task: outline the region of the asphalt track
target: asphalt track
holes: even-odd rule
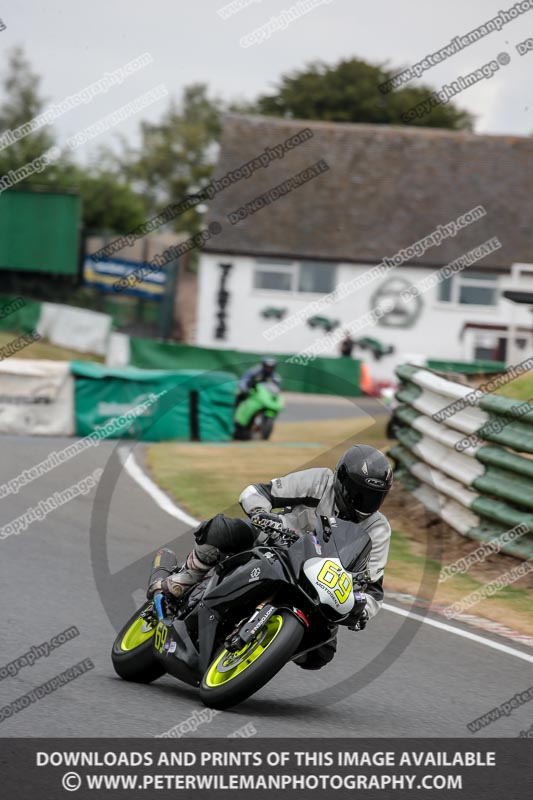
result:
[[[52,511],[42,522],[33,522],[24,532],[0,541],[1,614],[0,619],[0,667],[75,624],[81,634],[17,674],[0,679],[0,708],[85,658],[93,659],[94,669],[0,723],[0,736],[155,736],[186,720],[202,708],[195,690],[166,676],[148,687],[129,684],[116,677],[109,659],[115,621],[141,600],[153,551],[173,540],[181,557],[189,550],[192,538],[188,526],[166,513],[123,469],[116,442],[103,442],[0,501],[1,525],[6,524],[45,498],[82,479],[98,467],[105,468],[99,488]],[[216,714],[210,722],[201,723],[193,735],[223,737],[252,722],[259,736],[336,737],[341,736],[470,737],[467,723],[533,685],[532,662],[385,610],[361,633],[341,632],[337,656],[326,670],[309,673],[290,663],[265,689],[233,711]],[[31,467],[73,440],[43,438],[1,437],[0,484]],[[476,736],[517,736],[533,722],[531,701],[480,731]],[[531,655],[531,649],[482,633],[485,639]],[[124,459],[133,446],[137,462],[142,462],[143,445],[118,445]]]
[[[388,414],[386,407],[379,401],[374,398],[365,396],[349,398],[339,397],[326,397],[318,395],[304,395],[296,393],[284,393],[285,407],[280,417],[282,422],[310,421],[368,416],[383,416]]]

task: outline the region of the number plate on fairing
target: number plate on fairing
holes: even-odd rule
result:
[[[303,568],[306,576],[317,592],[322,603],[331,607],[341,614],[348,614],[354,607],[353,583],[350,575],[345,570],[339,558],[313,558],[306,561]]]

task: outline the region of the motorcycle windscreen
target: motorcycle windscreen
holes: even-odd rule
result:
[[[354,569],[361,569],[360,564],[364,563],[372,547],[372,542],[367,532],[363,529],[361,524],[332,517],[328,521],[328,531],[330,535],[328,541],[322,544],[322,555],[339,556],[345,568]],[[320,539],[323,540],[324,528],[323,521],[319,517],[317,531]]]

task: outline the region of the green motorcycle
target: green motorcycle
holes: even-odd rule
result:
[[[258,383],[254,388],[250,389],[248,396],[237,406],[234,418],[234,439],[241,440],[260,439],[267,440],[271,437],[275,419],[284,406],[278,384],[272,381]]]

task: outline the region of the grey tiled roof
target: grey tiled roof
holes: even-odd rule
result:
[[[225,117],[219,160],[214,174],[217,179],[304,128],[311,128],[313,137],[252,175],[215,194],[208,206],[207,221],[219,221],[224,231],[210,240],[204,250],[220,253],[302,257],[339,261],[376,263],[428,235],[436,226],[448,223],[475,206],[484,205],[487,216],[459,232],[457,236],[429,249],[421,259],[411,259],[409,263],[441,266],[488,239],[497,235],[504,247],[481,261],[483,267],[506,268],[514,262],[533,262],[533,139],[513,136],[489,136],[433,129],[303,121],[230,114]],[[228,223],[227,214],[322,158],[328,163],[330,170],[235,225]]]

